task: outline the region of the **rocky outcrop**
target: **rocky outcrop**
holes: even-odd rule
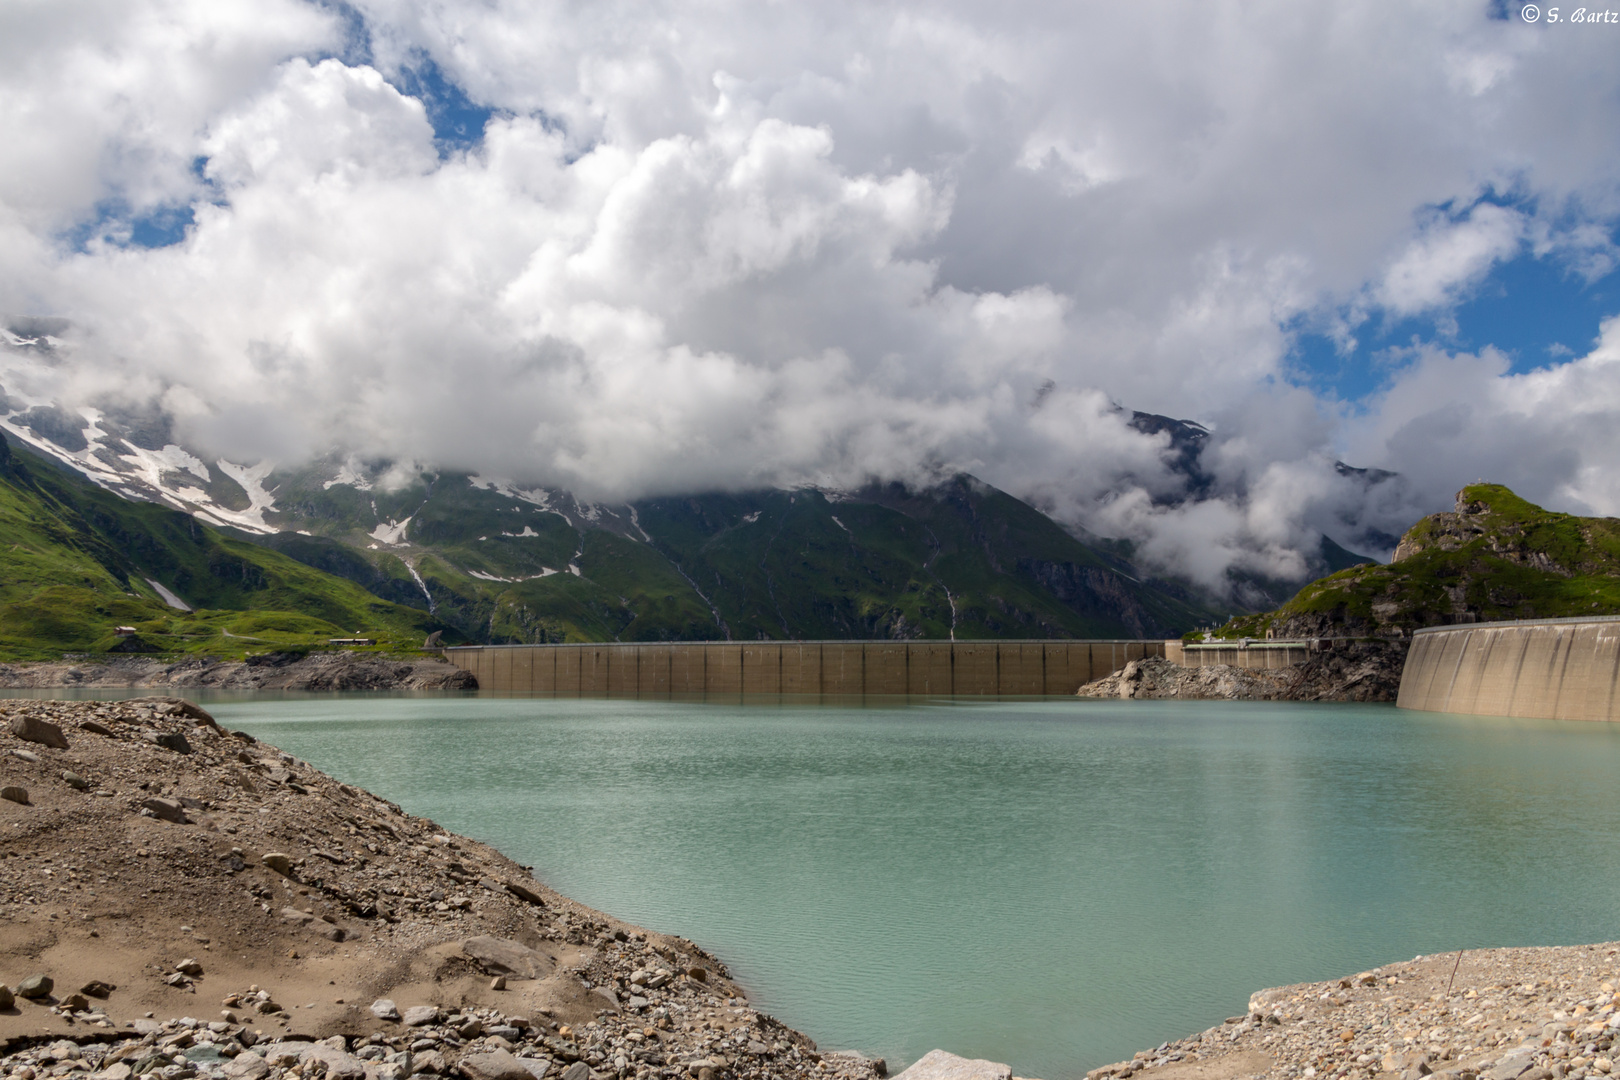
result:
[[[1162,658],[1153,657],[1129,662],[1122,670],[1082,686],[1076,696],[1098,698],[1149,699],[1175,698],[1199,700],[1204,699],[1269,700],[1278,698],[1287,680],[1282,671],[1249,670],[1223,665],[1195,668],[1182,666]]]
[[[1159,657],[1133,661],[1120,671],[1079,688],[1078,697],[1141,699],[1337,701],[1374,702],[1396,700],[1408,643],[1401,641],[1341,642],[1339,648],[1312,655],[1307,661],[1291,667],[1267,670],[1238,668],[1230,666],[1185,667]]]
[[[351,652],[323,652],[319,653],[269,653],[228,662],[201,657],[170,663],[139,657],[122,657],[101,661],[59,662],[19,665],[0,664],[0,688],[105,687],[153,687],[329,691],[350,690],[477,690],[477,679],[470,673],[438,659],[401,660]]]
[[[1406,638],[1423,627],[1562,617],[1620,614],[1620,520],[1553,513],[1520,498],[1503,486],[1481,483],[1458,491],[1454,510],[1425,517],[1404,534],[1390,564],[1355,566],[1312,583],[1275,611],[1232,619],[1219,631],[1222,637]]]

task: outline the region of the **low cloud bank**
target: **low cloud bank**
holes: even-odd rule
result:
[[[17,406],[115,404],[167,414],[176,441],[239,461],[295,461],[338,448],[569,487],[592,499],[763,485],[855,486],[872,477],[920,482],[962,469],[1033,500],[1067,524],[1134,540],[1148,565],[1224,588],[1230,573],[1299,577],[1324,533],[1367,554],[1480,474],[1562,509],[1616,513],[1617,328],[1565,365],[1516,375],[1505,355],[1419,342],[1372,397],[1348,403],[1314,391],[1289,361],[1292,327],[1321,326],[1347,343],[1385,317],[1443,315],[1507,259],[1541,257],[1594,281],[1615,266],[1620,74],[1604,41],[1472,12],[1277,3],[999,7],[604,4],[584,8],[434,0],[362,0],[349,9],[277,0],[243,11],[179,0],[118,4],[68,0],[0,13],[0,313],[67,319],[66,326],[13,318],[0,381]],[[431,65],[489,119],[468,141],[450,137],[437,105],[400,92]],[[1131,425],[1131,409],[1196,420],[1210,430],[1193,472],[1168,436]],[[1339,460],[1400,473],[1383,480],[1337,468]]]

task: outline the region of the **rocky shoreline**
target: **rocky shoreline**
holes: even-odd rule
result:
[[[639,928],[561,897],[498,852],[334,779],[269,745],[220,729],[204,711],[180,699],[152,698],[122,702],[4,701],[0,711],[0,984],[0,1077],[23,1080],[82,1074],[100,1080],[317,1080],[382,1080],[459,1075],[470,1080],[827,1077],[863,1080],[883,1075],[882,1064],[854,1054],[821,1053],[809,1039],[753,1008],[720,961],[690,941]]]
[[[721,962],[690,941],[630,925],[559,896],[509,859],[243,734],[222,731],[201,708],[178,698],[141,698],[119,702],[0,700],[0,1080],[407,1080],[741,1080],[882,1077],[885,1064],[854,1053],[831,1053],[750,1005]],[[1089,1080],[1396,1080],[1603,1080],[1616,1070],[1611,1053],[1620,1018],[1620,945],[1474,951],[1415,959],[1332,981],[1260,991],[1242,1016],[1087,1073]],[[903,1080],[1012,1080],[1009,1066],[933,1052],[902,1074]]]
[[[255,655],[242,660],[218,660],[201,656],[171,663],[139,656],[24,664],[0,664],[0,688],[14,689],[51,688],[207,688],[231,690],[274,689],[308,691],[405,690],[477,690],[477,680],[472,674],[436,658],[397,659],[349,651],[309,652],[275,652]]]
[[[1415,958],[1328,982],[1301,984],[1262,991],[1251,998],[1247,1011],[1201,1033],[1136,1054],[1132,1060],[1091,1070],[1087,1080],[1136,1077],[1146,1080],[1235,1080],[1246,1077],[1286,1080],[1424,1080],[1602,1080],[1618,1068],[1612,1048],[1620,1025],[1620,943],[1561,947],[1485,949]]]

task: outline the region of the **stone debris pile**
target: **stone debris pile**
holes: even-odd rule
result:
[[[1089,1071],[1088,1080],[1141,1076],[1143,1080],[1188,1080],[1193,1077],[1270,1077],[1282,1080],[1424,1080],[1603,1080],[1620,1066],[1613,1044],[1620,1024],[1620,944],[1564,947],[1480,950],[1418,958],[1334,981],[1277,988],[1255,994],[1246,1013],[1196,1035],[1137,1053],[1133,1059]]]

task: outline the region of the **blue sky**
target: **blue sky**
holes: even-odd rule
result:
[[[1510,356],[1512,373],[1560,365],[1587,354],[1597,344],[1601,322],[1620,313],[1620,272],[1612,271],[1592,281],[1558,257],[1525,251],[1497,265],[1452,308],[1418,317],[1397,317],[1375,308],[1354,333],[1354,348],[1346,351],[1328,335],[1299,329],[1289,357],[1293,373],[1303,384],[1353,404],[1383,389],[1404,364],[1414,345],[1432,344],[1451,351],[1477,352],[1490,346]]]

